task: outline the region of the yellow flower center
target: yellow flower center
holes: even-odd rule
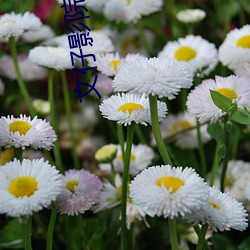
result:
[[[130,4],[131,4],[131,0],[127,0],[127,3]]]
[[[248,48],[250,48],[250,35],[247,35],[242,37],[237,41],[236,45],[239,47]]]
[[[220,206],[219,206],[216,204],[212,202],[208,202],[209,206],[210,205],[217,210],[220,210]]]
[[[19,132],[20,135],[25,135],[32,127],[33,126],[29,123],[25,121],[17,120],[19,121],[15,121],[9,124],[9,127],[10,131],[14,133],[15,132]]]
[[[189,121],[185,120],[181,120],[176,122],[172,125],[171,130],[171,131],[173,134],[179,131],[184,130],[188,128],[192,127],[192,125]]]
[[[35,178],[31,177],[21,176],[23,177],[18,177],[11,182],[9,188],[10,193],[14,195],[16,197],[30,196],[34,194],[34,193],[37,189],[38,184]]]
[[[128,103],[121,105],[118,109],[118,111],[121,111],[125,113],[128,111],[131,116],[131,113],[135,110],[139,109],[143,109],[144,107],[142,105],[135,103]]]
[[[69,191],[74,192],[75,187],[78,186],[79,182],[76,180],[70,180],[66,182],[66,187]]]
[[[221,94],[231,99],[236,99],[237,97],[237,95],[234,90],[233,90],[229,88],[219,88],[221,89],[217,89],[216,91]]]
[[[196,51],[192,48],[188,46],[183,46],[179,48],[175,53],[175,59],[179,61],[188,61],[196,57]]]
[[[157,184],[155,185],[162,186],[163,183],[164,185],[167,189],[173,188],[172,189],[172,193],[176,192],[180,187],[184,185],[184,182],[180,179],[175,177],[169,176],[165,177],[163,177],[158,179],[155,183]]]
[[[118,67],[120,63],[120,61],[118,58],[117,60],[113,60],[107,65],[112,68],[116,71],[118,70]]]
[[[131,153],[130,160],[131,161],[135,161],[136,159],[136,158],[135,154]],[[123,155],[121,154],[117,156],[119,157],[118,158],[123,161]]]
[[[224,183],[225,186],[230,187],[233,185],[235,180],[234,180],[233,176],[229,176],[225,178]]]

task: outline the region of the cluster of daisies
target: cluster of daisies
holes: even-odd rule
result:
[[[0,146],[7,148],[4,152],[9,149],[15,149],[8,152],[9,157],[5,157],[5,162],[1,161],[0,175],[1,181],[0,190],[1,196],[3,201],[0,206],[0,213],[13,217],[22,217],[29,216],[38,211],[51,205],[55,201],[58,212],[70,215],[76,215],[91,209],[98,200],[102,184],[101,180],[96,175],[84,170],[68,170],[62,175],[56,167],[51,165],[43,157],[39,159],[23,159],[21,161],[14,157],[18,149],[23,151],[25,148],[42,149],[49,150],[53,148],[57,137],[49,123],[36,117],[32,119],[25,115],[21,115],[17,118],[10,116],[0,118],[0,125],[1,129]],[[3,152],[0,159],[3,160]]]

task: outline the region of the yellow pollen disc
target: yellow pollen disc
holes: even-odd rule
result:
[[[175,59],[179,61],[188,61],[196,57],[196,51],[192,48],[188,46],[183,46],[179,48],[175,53]]]
[[[219,88],[221,89],[217,89],[216,91],[221,94],[231,99],[236,99],[237,97],[237,95],[234,90],[233,90],[229,88]]]
[[[113,60],[107,65],[110,67],[112,67],[116,72],[118,69],[118,68],[120,61],[118,58],[117,60]]]
[[[131,161],[135,161],[136,159],[136,158],[135,154],[131,153],[130,160]],[[119,156],[118,154],[118,158],[123,161],[123,157],[121,153]]]
[[[220,210],[220,206],[219,206],[216,204],[212,202],[208,202],[209,206],[210,205],[217,210]]]
[[[9,124],[9,127],[10,131],[14,133],[15,132],[19,132],[20,135],[25,135],[32,127],[33,126],[29,123],[25,121],[17,120],[19,121],[15,121]]]
[[[76,180],[71,180],[66,182],[66,187],[69,191],[74,192],[75,187],[78,186],[79,182]]]
[[[122,111],[122,112],[126,113],[127,110],[131,116],[131,113],[135,110],[139,109],[143,109],[144,107],[142,105],[135,103],[128,103],[121,105],[118,109],[118,111]]]
[[[131,4],[131,0],[127,0],[127,3],[130,4]]]
[[[188,128],[192,127],[192,125],[189,121],[185,120],[181,120],[176,122],[172,125],[171,130],[171,132],[174,133],[178,132],[178,131],[187,129]]]
[[[239,47],[246,48],[250,48],[250,35],[247,35],[242,37],[237,41],[236,45]]]
[[[18,177],[11,182],[9,188],[10,193],[14,195],[14,196],[18,198],[18,197],[29,196],[33,195],[36,190],[37,190],[37,186],[38,184],[35,178],[22,176],[23,177]]]
[[[164,185],[167,189],[173,188],[172,189],[172,193],[176,192],[180,187],[184,185],[184,182],[180,179],[175,177],[169,176],[165,177],[163,177],[158,179],[155,183],[157,184],[155,185],[162,186],[163,183]]]

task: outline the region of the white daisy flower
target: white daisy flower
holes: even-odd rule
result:
[[[144,58],[132,61],[128,61],[119,71],[115,77],[113,82],[114,90],[116,91],[120,91],[150,95],[157,95],[161,98],[162,97],[166,97],[169,99],[174,99],[177,94],[179,93],[181,88],[190,88],[192,84],[193,77],[193,73],[185,67],[184,63],[176,61],[170,58],[167,57],[163,58],[149,58],[151,59]]]
[[[229,69],[234,70],[241,64],[246,62],[250,62],[250,25],[248,24],[239,29],[235,29],[229,32],[226,37],[224,41],[219,48],[218,53],[219,60],[223,65],[228,67]]]
[[[238,107],[244,108],[250,106],[250,97],[249,99],[250,91],[250,78],[243,77],[232,75],[231,76],[225,77],[215,76],[215,80],[209,79],[204,81],[193,90],[189,93],[187,101],[187,108],[190,113],[198,118],[200,122],[205,122],[209,121],[213,123],[217,121],[221,117],[226,114],[214,104],[210,94],[210,89],[216,91],[221,94],[231,99],[237,103]]]
[[[49,206],[51,202],[56,200],[56,197],[60,194],[62,187],[62,182],[60,173],[55,167],[50,165],[42,159],[31,160],[25,159],[21,162],[18,160],[14,159],[14,161],[8,163],[0,168],[0,196],[1,194],[0,213],[15,217],[20,217],[30,215]]]
[[[180,11],[176,14],[176,18],[181,22],[186,23],[193,23],[202,21],[206,16],[206,12],[200,9],[185,9]]]
[[[114,49],[113,43],[109,37],[103,30],[99,31],[91,30],[90,36],[93,40],[92,46],[83,46],[81,47],[83,55],[88,54],[93,54],[95,55],[99,53],[105,53],[112,52]],[[72,35],[72,33],[68,34],[65,34],[60,36],[54,37],[54,38],[43,43],[45,45],[62,47],[66,49],[69,49],[69,45],[68,38],[69,35]],[[76,53],[79,54],[79,48],[75,49],[70,50]]]
[[[62,192],[58,196],[56,201],[58,210],[61,214],[66,214],[71,216],[75,215],[82,214],[86,211],[92,208],[93,206],[98,200],[102,183],[100,179],[95,175],[83,169],[79,170],[73,169],[66,171],[62,178],[63,184]]]
[[[44,67],[56,69],[58,71],[69,69],[70,69],[74,66],[72,66],[71,57],[69,49],[66,49],[58,47],[49,47],[39,46],[30,50],[29,54],[29,58],[32,62]]]
[[[99,199],[97,203],[93,208],[93,210],[95,213],[101,211],[112,208],[117,206],[121,203],[122,187],[122,180],[120,175],[118,174],[116,174],[114,180],[114,185],[109,182],[110,181],[105,180],[102,187],[101,192],[99,196]]]
[[[49,151],[53,146],[53,144],[57,137],[54,131],[48,122],[44,120],[36,118],[35,116],[32,120],[30,117],[26,117],[26,115],[22,115],[18,118],[14,118],[13,115],[5,117],[3,115],[0,119],[0,146],[4,146],[6,148],[13,147],[25,149],[25,148],[30,146],[36,149],[39,148],[43,148]]]
[[[44,68],[37,65],[30,61],[28,57],[25,55],[19,55],[18,58],[18,62],[20,71],[22,78],[26,81],[31,81],[44,80],[47,76],[47,69]],[[5,55],[0,58],[0,74],[12,80],[16,80],[17,78],[15,69],[12,57],[8,55]]]
[[[130,163],[130,167],[129,171],[130,175],[134,176],[149,166],[154,156],[154,152],[149,146],[140,144],[138,145],[134,145],[133,143],[131,151]],[[123,161],[123,156],[121,148],[119,145],[117,145],[118,149],[116,157],[113,161],[113,165],[116,172],[118,172],[122,173],[123,171],[124,166]],[[111,173],[111,165],[109,164],[99,164],[100,169],[107,172]]]
[[[151,14],[152,13],[159,11],[163,5],[163,1],[161,0],[149,0],[146,2],[142,0],[109,0],[104,7],[104,16],[108,19],[112,21],[128,23],[133,22],[137,22],[142,16]]]
[[[138,206],[133,203],[134,202],[128,201],[126,205],[126,219],[127,229],[130,230],[131,226],[132,223],[137,220],[141,221],[143,220],[147,227],[148,226],[149,228],[149,225],[146,220],[145,216],[146,216],[145,212]]]
[[[54,31],[52,30],[50,26],[46,25],[42,25],[39,29],[32,31],[28,31],[22,34],[22,39],[26,42],[30,43],[39,42],[47,40],[52,39],[55,35]]]
[[[12,37],[18,38],[26,31],[39,29],[42,24],[39,18],[32,13],[28,12],[26,12],[23,14],[17,14],[13,12],[9,13],[7,13],[1,16],[0,19],[0,42],[7,42],[11,36]]]
[[[151,216],[161,216],[173,218],[179,215],[183,216],[188,213],[192,213],[194,210],[198,210],[205,205],[208,199],[209,193],[208,185],[198,175],[192,168],[181,168],[183,167],[172,168],[169,164],[164,166],[154,166],[146,169],[136,176],[134,180],[131,182],[130,189],[130,196],[135,204],[139,206],[145,213]]]
[[[98,54],[96,56],[96,60],[95,62],[88,60],[90,66],[97,66],[97,70],[104,74],[108,76],[115,76],[120,69],[127,61],[131,61],[140,59],[141,58],[145,58],[145,57],[139,54],[128,54],[125,58],[121,58],[118,52],[114,53]]]
[[[214,69],[218,62],[217,55],[217,50],[214,44],[211,43],[199,36],[189,35],[184,38],[180,38],[176,41],[172,41],[167,43],[159,54],[159,57],[165,57],[167,56],[176,60],[176,61],[180,61],[184,63],[188,67],[198,76],[202,76],[207,75]]]
[[[244,202],[246,201],[246,197],[244,192],[245,188],[250,181],[250,163],[240,160],[230,160],[228,163],[227,169],[224,182],[224,191],[229,193],[233,198],[239,201]],[[220,186],[220,178],[222,170],[222,166],[221,166],[216,177],[214,185],[217,188],[221,187]]]
[[[182,112],[184,113],[179,113],[175,115],[174,114],[170,114],[161,122],[160,127],[163,139],[164,138],[165,139],[172,136],[177,135],[174,137],[175,145],[178,147],[184,149],[190,149],[197,148],[198,146],[198,139],[196,126],[197,126],[195,117],[191,115],[191,114],[187,112]],[[207,125],[203,125],[200,127],[201,139],[203,143],[204,143],[208,142],[211,138],[209,134],[207,132]],[[152,140],[152,145],[156,145],[153,135],[151,136]]]
[[[214,188],[210,188],[210,195],[207,204],[196,213],[187,216],[188,221],[207,223],[216,233],[217,230],[222,231],[233,229],[241,231],[245,230],[248,225],[247,221],[247,213],[242,204],[234,199],[227,193],[223,193],[219,190],[213,187]]]
[[[147,126],[147,123],[151,123],[150,111],[148,98],[144,96],[146,95],[126,94],[122,93],[121,95],[114,95],[109,98],[104,100],[102,104],[99,107],[101,112],[103,116],[109,120],[117,121],[119,125],[122,124],[125,126],[129,125],[133,122]],[[167,111],[167,107],[165,103],[158,101],[158,115],[160,121],[166,116]]]

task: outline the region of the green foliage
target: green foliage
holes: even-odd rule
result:
[[[23,247],[23,241],[21,227],[20,223],[18,219],[13,219],[1,230],[0,231],[0,249],[22,249]]]

